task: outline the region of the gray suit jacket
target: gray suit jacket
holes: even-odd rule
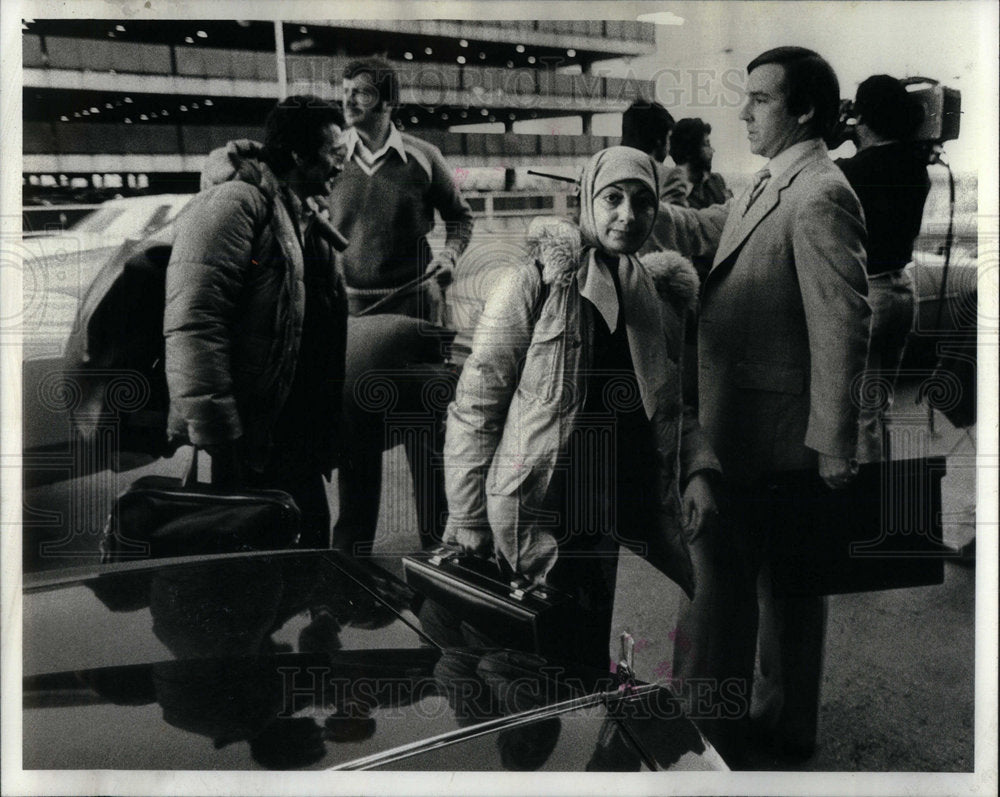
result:
[[[787,171],[772,180],[744,217],[744,197],[732,203],[712,267],[703,284],[698,340],[700,421],[731,482],[746,484],[775,471],[816,468],[816,452],[843,457],[854,457],[858,431],[858,384],[866,362],[870,322],[865,265],[865,228],[859,200],[818,139]]]

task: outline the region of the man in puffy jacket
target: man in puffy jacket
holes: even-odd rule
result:
[[[167,272],[164,329],[166,340],[166,372],[170,398],[168,433],[172,440],[204,448],[212,457],[212,482],[233,486],[283,489],[294,497],[303,514],[302,545],[327,546],[330,520],[324,480],[336,463],[346,338],[346,298],[334,265],[334,236],[319,207],[344,163],[341,110],[314,96],[295,96],[280,102],[266,118],[264,146],[248,141],[234,142],[210,155],[202,179],[203,191],[189,204],[178,221],[176,238]]]

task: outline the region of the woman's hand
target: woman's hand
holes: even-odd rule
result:
[[[718,515],[718,510],[709,480],[704,473],[696,473],[689,480],[684,490],[682,498],[682,513],[684,528],[687,533],[689,542],[696,539]]]
[[[493,536],[491,530],[474,527],[464,526],[450,527],[445,528],[443,539],[444,544],[458,546],[463,552],[483,558],[487,558],[491,555],[493,546]]]

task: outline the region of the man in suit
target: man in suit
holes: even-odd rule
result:
[[[723,753],[740,758],[748,724],[753,738],[796,758],[808,757],[815,749],[826,613],[825,598],[774,596],[767,553],[770,530],[756,510],[774,478],[786,472],[814,470],[833,490],[845,487],[857,473],[858,410],[851,387],[865,367],[871,313],[866,298],[865,227],[858,199],[829,155],[823,140],[837,118],[840,86],[831,67],[815,52],[794,46],[766,51],[748,65],[747,100],[741,112],[752,152],[769,159],[744,195],[733,201],[718,241],[710,234],[717,210],[666,209],[677,238],[706,252],[717,246],[712,267],[704,280],[698,335],[700,422],[721,462],[731,500],[726,520],[696,541],[696,600],[682,609],[675,649],[675,676],[706,677],[748,685],[753,681],[754,651],[759,636],[760,672],[753,685],[750,715],[712,729]]]

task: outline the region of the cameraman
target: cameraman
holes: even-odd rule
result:
[[[910,140],[922,119],[922,111],[899,80],[887,75],[874,75],[859,84],[854,106],[857,121],[855,128],[856,155],[836,161],[861,202],[868,232],[867,267],[872,316],[869,370],[873,375],[884,375],[894,382],[902,358],[908,334],[912,327],[916,308],[913,276],[905,267],[912,259],[914,241],[920,230],[924,205],[930,189],[926,155]],[[876,461],[880,458],[881,436],[878,412],[863,412],[858,458],[862,461]]]

